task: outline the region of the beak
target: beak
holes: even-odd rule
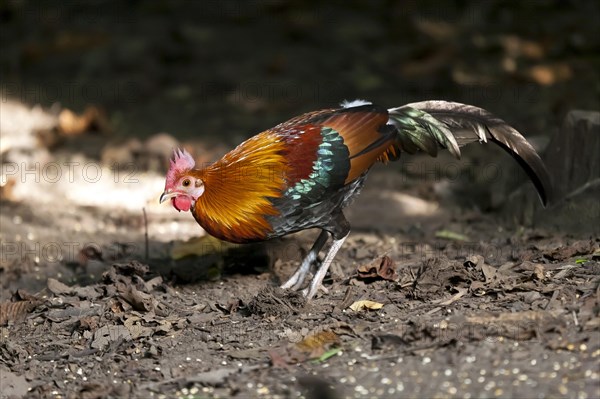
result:
[[[159,203],[162,203],[178,195],[178,193],[176,192],[168,192],[166,191],[162,193],[159,199]]]

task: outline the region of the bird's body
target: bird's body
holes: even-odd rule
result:
[[[306,294],[310,298],[316,293],[330,263],[351,228],[341,212],[360,191],[371,167],[378,161],[398,160],[400,153],[424,151],[435,157],[439,147],[446,148],[455,156],[460,157],[459,146],[474,141],[494,141],[514,156],[529,174],[545,203],[550,191],[550,182],[544,166],[536,152],[520,134],[501,120],[481,109],[463,104],[435,101],[411,104],[390,110],[361,101],[345,105],[341,108],[316,111],[299,116],[248,139],[215,163],[204,168],[196,169],[194,159],[185,152],[176,152],[161,201],[170,197],[177,210],[190,210],[199,224],[210,234],[227,241],[239,243],[261,241],[312,228],[319,228],[323,231],[296,274],[283,287],[299,289],[330,233],[334,242]]]

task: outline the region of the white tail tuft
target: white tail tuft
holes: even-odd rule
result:
[[[356,107],[364,105],[370,105],[373,103],[372,102],[365,100],[360,99],[356,99],[351,101],[345,100],[340,103],[340,105],[344,108],[349,108]]]

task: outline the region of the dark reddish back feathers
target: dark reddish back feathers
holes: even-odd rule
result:
[[[372,105],[365,105],[351,108],[321,110],[296,117],[273,128],[273,132],[284,137],[289,151],[286,155],[288,167],[287,175],[289,187],[301,180],[308,178],[313,171],[313,166],[318,156],[317,152],[322,141],[321,130],[325,127],[335,129],[343,139],[349,151],[351,166],[346,179],[346,183],[354,180],[371,167],[386,151],[395,141],[395,130],[386,126],[388,119],[387,109]]]
[[[287,172],[287,180],[288,186],[293,186],[301,180],[308,178],[313,171],[313,167],[314,163],[317,159],[317,154],[318,148],[322,141],[321,130],[321,126],[312,124],[306,124],[290,128],[284,133],[288,150],[287,154],[285,154],[288,167]]]

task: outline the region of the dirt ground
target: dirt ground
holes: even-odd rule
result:
[[[510,160],[490,145],[467,148],[460,163],[443,154],[435,159],[417,155],[373,170],[360,197],[346,211],[353,230],[324,281],[328,290],[306,304],[300,295],[275,288],[294,271],[318,232],[308,231],[265,243],[237,247],[207,237],[190,215],[159,204],[167,161],[173,146],[185,146],[203,161],[212,161],[247,136],[302,112],[334,104],[343,98],[366,97],[388,107],[426,98],[452,99],[486,107],[516,126],[542,151],[570,109],[600,110],[599,27],[587,22],[600,11],[595,2],[539,2],[507,8],[503,2],[458,2],[442,9],[433,2],[326,5],[309,2],[262,1],[204,5],[199,2],[140,2],[93,5],[73,1],[58,8],[47,3],[9,2],[0,6],[3,81],[0,126],[2,169],[0,208],[0,398],[210,397],[323,398],[366,397],[455,397],[600,398],[600,238],[588,232],[536,226],[521,218],[509,201],[515,190],[532,190]],[[583,227],[600,223],[599,208],[574,217]]]

